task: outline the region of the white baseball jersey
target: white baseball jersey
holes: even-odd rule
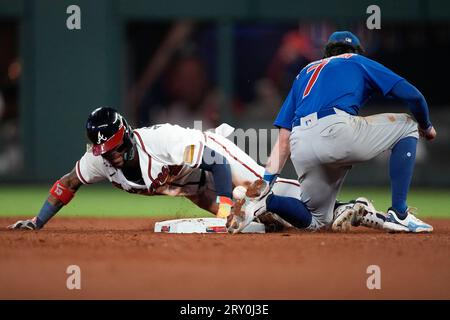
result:
[[[221,134],[180,127],[179,125],[163,124],[134,130],[141,172],[144,184],[140,184],[127,180],[122,171],[111,166],[108,161],[99,156],[94,156],[89,149],[76,164],[76,173],[80,181],[84,184],[90,184],[107,179],[114,185],[128,192],[148,195],[161,194],[176,196],[189,196],[201,193],[204,188],[214,190],[214,182],[211,173],[198,169],[202,161],[203,152],[205,145],[224,156],[230,164],[233,184],[234,186],[247,184],[261,178],[264,173],[264,168],[260,166],[248,155],[231,141]],[[278,179],[273,191],[281,190],[281,194],[294,197],[300,197],[298,181],[285,179]],[[216,132],[221,132],[221,126],[216,129]],[[225,135],[229,135],[229,131]]]

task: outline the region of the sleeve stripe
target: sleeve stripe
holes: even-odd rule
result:
[[[146,151],[145,146],[142,139],[140,135],[137,131],[134,131],[134,132],[138,138],[138,142],[139,141],[142,148],[144,152],[145,152],[149,159],[148,170],[148,177],[149,177],[151,182],[155,181],[154,180],[151,175],[151,171],[152,165],[151,167],[152,162],[152,158],[148,152]]]
[[[299,182],[295,180],[291,180],[280,178],[279,178],[274,182],[277,183],[284,183],[294,185],[299,187],[300,185],[300,183]]]
[[[197,157],[196,163],[194,167],[195,168],[196,168],[201,164],[203,151],[204,149],[204,145],[201,141],[200,144],[200,145]]]
[[[77,161],[76,166],[76,173],[79,180],[84,184],[91,184],[87,182],[83,177],[81,173],[79,161]]]

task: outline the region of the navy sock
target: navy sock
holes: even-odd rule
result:
[[[413,137],[407,137],[398,141],[392,150],[389,167],[389,171],[391,182],[392,206],[399,214],[399,218],[404,219],[406,216],[407,204],[406,202],[410,184],[412,179],[416,153],[417,139]]]
[[[266,202],[268,211],[278,214],[282,218],[294,226],[298,228],[306,228],[311,224],[312,216],[310,212],[306,207],[303,202],[295,198],[272,195],[267,198]]]

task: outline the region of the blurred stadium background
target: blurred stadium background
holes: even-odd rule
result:
[[[450,216],[450,147],[450,97],[446,77],[450,72],[450,3],[444,0],[342,1],[237,0],[219,1],[195,0],[186,1],[176,0],[0,0],[0,215],[32,215],[39,209],[52,182],[71,169],[84,152],[86,143],[84,127],[88,113],[98,106],[109,105],[118,108],[136,128],[166,121],[192,127],[194,120],[202,119],[205,130],[226,121],[237,128],[269,128],[295,76],[303,65],[322,57],[322,48],[329,34],[338,29],[351,30],[360,37],[368,56],[384,64],[416,85],[424,94],[429,104],[432,120],[438,132],[438,139],[431,143],[420,143],[410,203],[426,215]],[[64,210],[68,214],[81,215],[86,214],[117,215],[127,212],[138,214],[151,213],[180,215],[203,214],[181,198],[172,201],[159,197],[152,199],[126,195],[106,187],[84,187],[77,200]],[[386,154],[368,163],[354,168],[348,177],[342,198],[363,194],[377,200],[376,205],[385,210],[389,201],[389,187]],[[362,111],[364,115],[388,111],[407,112],[406,108],[397,102],[376,98]],[[376,3],[381,9],[381,30],[366,29],[366,7]],[[81,8],[81,30],[69,30],[66,26],[66,8],[74,3]],[[295,176],[292,166],[287,166],[284,176]]]

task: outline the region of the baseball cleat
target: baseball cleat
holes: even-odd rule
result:
[[[386,220],[382,228],[390,232],[400,232],[423,233],[428,233],[433,231],[433,227],[417,218],[412,212],[412,209],[410,208],[407,209],[407,215],[405,219],[400,219],[396,210],[392,207],[388,209]]]
[[[385,214],[377,211],[371,201],[364,197],[360,197],[355,200],[350,201],[350,203],[343,203],[337,206],[334,212],[335,219],[332,225],[332,231],[348,231],[352,227],[363,226],[378,229],[382,229],[386,218]]]
[[[386,216],[383,212],[378,212],[371,201],[364,197],[360,197],[355,200],[355,209],[357,209],[355,214],[352,218],[351,222],[352,226],[360,226],[360,225],[371,228],[379,229],[383,229],[384,224],[386,220]]]
[[[333,231],[346,231],[350,229],[352,219],[355,214],[355,210],[353,209],[354,203],[341,203],[343,204],[338,204],[335,210],[334,211],[334,217],[335,217],[331,227]]]
[[[358,203],[363,205],[363,207],[359,206],[358,207],[365,210],[359,210],[361,211],[359,215],[355,215],[352,220],[352,226],[359,226],[361,223],[361,217],[367,212],[376,212],[376,210],[372,202],[366,198],[364,197],[358,197],[355,201],[355,203]]]
[[[263,180],[257,180],[251,184],[247,190],[246,197],[246,205],[244,211],[244,215],[236,216],[237,228],[230,228],[230,232],[234,234],[239,233],[248,225],[255,219],[262,214],[267,212],[266,200],[272,193],[268,187],[268,183]]]

